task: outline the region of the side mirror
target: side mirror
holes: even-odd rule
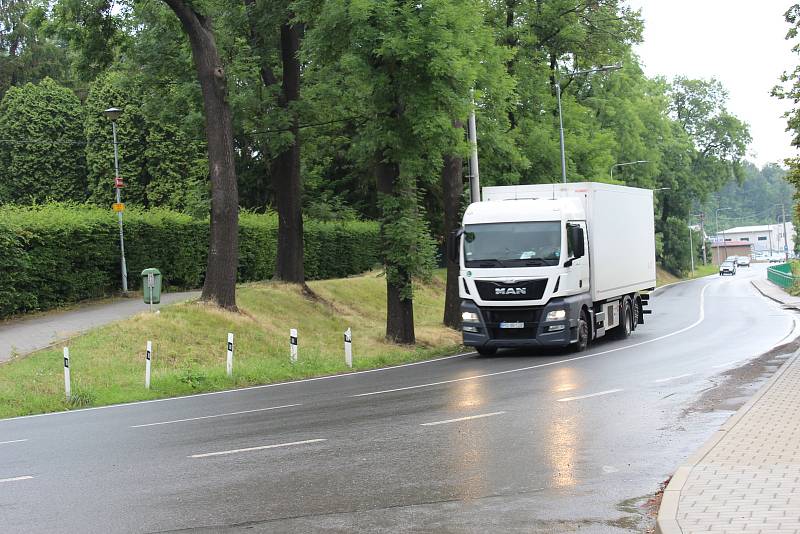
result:
[[[571,259],[577,259],[582,257],[585,255],[584,240],[584,229],[577,225],[573,226],[572,225],[568,227],[568,238],[570,241],[573,254]]]
[[[459,259],[459,253],[460,239],[464,232],[463,227],[453,231],[448,234],[446,240],[446,251],[447,257],[450,262],[457,263]]]

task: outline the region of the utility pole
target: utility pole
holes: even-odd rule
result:
[[[704,227],[704,219],[705,215],[702,211],[699,215],[701,235],[702,241],[702,247],[703,263],[704,267],[707,263],[706,256],[706,243]]]
[[[468,127],[471,146],[470,167],[470,184],[471,202],[480,202],[481,198],[480,189],[480,183],[478,161],[478,151],[477,140],[476,123],[474,107],[474,102],[473,107],[470,113],[468,121]]]
[[[694,274],[695,269],[694,260],[693,239],[691,226],[688,227],[689,232],[690,254],[691,266],[691,270],[693,276]]]

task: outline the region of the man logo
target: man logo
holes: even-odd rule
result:
[[[527,295],[527,288],[515,288],[495,288],[495,295]]]

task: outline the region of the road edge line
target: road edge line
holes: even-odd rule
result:
[[[301,383],[319,381],[385,371],[426,364],[477,354],[474,350],[455,354],[396,365],[392,365],[357,371],[353,371],[281,382],[277,382],[245,387],[178,396],[127,402],[69,410],[42,413],[4,418],[0,418],[0,425],[6,422],[11,421],[76,413],[126,407],[138,405],[189,399],[200,397],[210,396],[256,390],[289,385]]]
[[[655,534],[684,534],[677,519],[679,501],[681,492],[692,471],[705,457],[774,385],[777,381],[795,361],[800,358],[800,348],[792,354],[791,358],[787,359],[770,379],[697,450],[683,464],[679,465],[664,491],[658,513]]]

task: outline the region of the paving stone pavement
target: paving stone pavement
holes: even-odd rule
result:
[[[657,532],[664,534],[711,532],[734,533],[800,533],[800,352],[793,355],[758,393],[723,425],[717,433],[675,473],[664,494],[658,518]]]

